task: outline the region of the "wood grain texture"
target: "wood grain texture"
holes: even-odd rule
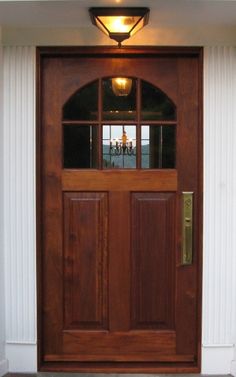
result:
[[[175,263],[175,193],[132,193],[132,223],[131,227],[132,241],[132,295],[131,299],[132,305],[132,328],[147,329],[167,329],[174,328],[174,285],[175,271],[174,267]]]
[[[95,356],[87,355],[72,355],[70,354],[61,356],[60,354],[58,355],[48,355],[45,357],[45,361],[62,361],[73,362],[77,361],[82,362],[94,362],[95,357],[97,362],[104,362],[104,354],[96,354]],[[156,353],[149,352],[144,358],[143,362],[153,362],[153,360],[160,363],[163,362],[193,362],[194,360],[193,355],[178,355],[174,354],[164,355],[160,355],[156,356]],[[115,354],[117,355],[107,356],[108,361],[121,363],[125,359],[127,359],[127,355],[123,354],[119,355]],[[135,355],[129,358],[129,362],[135,362]]]
[[[177,170],[166,170],[133,170],[129,171],[125,170],[113,171],[115,170],[98,171],[86,170],[88,171],[64,170],[62,173],[62,184],[63,190],[68,191],[78,190],[81,191],[89,190],[94,191],[104,190],[121,191],[128,185],[130,191],[143,191],[147,190],[152,191],[173,191],[177,190]]]
[[[199,215],[198,211],[199,193],[198,179],[199,173],[198,158],[199,142],[200,142],[198,126],[199,121],[198,114],[199,104],[197,100],[199,88],[198,69],[198,60],[191,58],[184,60],[179,59],[178,67],[179,75],[179,98],[186,98],[187,100],[179,100],[178,107],[178,121],[179,123],[177,141],[177,147],[179,152],[177,161],[178,179],[178,191],[180,196],[183,191],[190,191],[194,192],[193,211],[193,225],[194,229],[193,242],[193,264],[188,266],[182,266],[180,261],[181,255],[182,236],[180,222],[178,222],[178,232],[180,241],[179,246],[179,251],[177,257],[176,283],[178,287],[176,301],[176,322],[177,342],[177,352],[182,353],[197,352],[197,346],[196,342],[197,334],[197,315],[198,311],[197,288],[197,271],[199,248],[197,235],[199,231],[198,226],[198,221]],[[179,207],[179,218],[181,218],[182,211]],[[179,197],[178,205],[180,206],[181,198]]]
[[[62,232],[62,219],[61,172],[61,133],[57,131],[57,126],[60,122],[61,86],[60,74],[61,64],[60,59],[55,59],[52,65],[49,61],[45,62],[43,67],[44,73],[42,80],[43,95],[42,100],[43,113],[42,118],[42,133],[41,156],[42,207],[42,218],[43,224],[42,233],[42,247],[44,251],[42,258],[42,266],[44,279],[42,283],[43,307],[43,332],[42,336],[46,339],[53,337],[53,342],[45,342],[44,347],[44,352],[60,352],[62,347],[61,338],[61,332],[63,327],[61,305],[63,298],[63,268],[62,257],[63,253]]]
[[[67,362],[69,361],[63,362],[64,361],[58,362],[48,362],[42,362],[41,367],[41,371],[50,372],[69,372],[92,373],[112,373],[141,373],[145,374],[147,373],[154,374],[158,373],[171,374],[175,373],[179,374],[200,373],[200,367],[196,365],[196,362],[176,362],[175,364],[168,362],[125,362],[116,363],[114,362]]]
[[[107,227],[108,223],[107,202],[107,194],[103,193],[65,193],[64,198],[64,292],[64,329],[106,329],[108,320],[107,301]]]
[[[117,49],[117,47],[105,46],[101,47],[97,46],[84,46],[80,47],[70,46],[63,46],[65,47],[57,46],[52,47],[46,46],[36,48],[39,52],[41,57],[67,57],[71,56],[74,57],[93,56],[105,56],[109,58],[111,56],[129,56],[137,58],[140,57],[162,57],[164,56],[169,58],[176,57],[188,57],[190,56],[198,58],[202,51],[202,47],[170,46],[127,46],[122,46],[122,48]]]
[[[62,101],[64,105],[73,94],[88,83],[103,77],[119,76],[122,72],[123,77],[131,77],[143,79],[158,87],[161,90],[176,104],[178,100],[178,92],[177,88],[178,84],[177,65],[177,60],[174,56],[170,59],[161,56],[157,59],[143,57],[139,57],[138,64],[134,64],[134,60],[133,57],[127,57],[123,56],[122,59],[118,56],[114,55],[113,57],[108,58],[105,56],[100,56],[98,60],[94,56],[89,56],[81,58],[68,57],[67,59],[61,59],[61,74],[66,78],[63,82]],[[96,70],[94,68],[96,63]]]
[[[97,50],[85,49],[72,50],[60,57],[59,49],[55,50],[55,55],[50,56],[49,49],[41,49],[43,76],[42,86],[41,147],[42,215],[41,221],[42,241],[42,335],[40,361],[43,369],[81,371],[134,371],[138,372],[179,371],[199,371],[199,320],[196,314],[200,312],[199,245],[196,240],[200,233],[198,212],[201,169],[198,164],[201,147],[199,140],[199,108],[201,104],[199,98],[199,49],[165,50],[126,49],[123,55],[113,49],[105,49],[99,56]],[[69,97],[82,86],[97,78],[124,75],[137,77],[158,87],[172,99],[178,108],[176,153],[177,159],[177,168],[172,170],[101,170],[101,161],[98,170],[62,170],[62,126],[61,109]],[[181,222],[180,193],[189,190],[194,190],[195,253],[193,266],[180,266],[181,238]],[[98,123],[101,131],[102,121],[102,102],[100,97]],[[136,121],[138,128],[141,124],[139,115]],[[138,112],[142,108],[139,98]]]
[[[161,360],[162,356],[167,358],[169,354],[175,355],[175,345],[176,341],[174,331],[163,332],[151,331],[142,332],[138,331],[120,332],[121,331],[111,332],[93,332],[86,333],[81,332],[75,335],[72,331],[65,331],[63,334],[64,350],[65,354],[71,354],[74,361],[79,360],[83,360],[98,361],[156,361],[157,359]],[[165,342],[165,347],[162,346]]]
[[[109,192],[109,278],[109,328],[111,332],[120,331],[127,332],[126,335],[129,333],[130,327],[130,249],[130,199],[129,192],[124,190],[120,192]]]

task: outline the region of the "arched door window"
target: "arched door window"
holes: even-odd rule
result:
[[[109,77],[96,80],[80,89],[70,97],[63,107],[63,142],[64,148],[63,167],[69,169],[174,169],[176,162],[176,128],[177,124],[176,113],[176,106],[164,92],[150,83],[137,78],[113,78]]]

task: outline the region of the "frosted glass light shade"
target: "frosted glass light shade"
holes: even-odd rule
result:
[[[120,45],[122,41],[129,38],[133,35],[148,23],[149,13],[149,8],[89,8],[90,16],[93,24],[95,25],[102,31],[112,39],[116,40]]]

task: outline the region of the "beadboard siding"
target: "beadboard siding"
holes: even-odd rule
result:
[[[36,343],[36,305],[35,284],[36,278],[35,259],[35,206],[36,202],[35,193],[35,47],[4,47],[4,54],[4,225],[5,272],[6,300],[6,342],[11,343]]]
[[[4,304],[5,300],[4,287],[4,256],[3,249],[4,251],[3,242],[3,202],[4,204],[3,197],[3,179],[0,179],[0,377],[6,374],[8,369],[8,365],[5,356],[5,319]],[[2,52],[2,48],[0,45],[0,177],[3,177],[3,66],[2,62],[3,56]],[[1,42],[1,27],[0,29],[0,44]]]
[[[226,347],[228,365],[232,357],[229,349],[236,340],[236,299],[235,295],[236,277],[236,157],[236,128],[234,111],[236,100],[236,58],[235,49],[231,47],[206,47],[204,53],[204,241],[203,252],[204,256],[203,283],[203,347]],[[35,289],[36,274],[35,267],[35,123],[35,47],[5,47],[4,52],[4,223],[4,228],[6,312],[6,337],[8,343],[31,344],[36,343],[36,312]],[[210,357],[206,352],[204,357],[209,361]],[[215,352],[210,362],[214,364]],[[207,365],[204,372],[211,372]],[[13,362],[15,370],[18,361]],[[223,367],[227,374],[229,368]],[[9,351],[14,346],[9,344]]]
[[[227,346],[236,342],[236,298],[235,294],[236,280],[236,171],[236,125],[235,121],[236,91],[236,49],[232,47],[206,47],[204,51],[204,231],[203,286],[203,344]]]
[[[4,282],[3,278],[4,274],[4,270],[3,247],[3,181],[1,178],[0,183],[0,306],[4,301]],[[3,84],[2,77],[3,79],[2,70],[2,48],[0,45],[0,176],[3,177],[3,115],[2,117],[3,111],[3,98],[2,100],[3,95],[2,90]],[[4,311],[0,309],[0,364],[4,357],[4,342],[5,334]],[[0,42],[1,40],[1,35],[0,36]],[[1,33],[1,29],[0,32]]]

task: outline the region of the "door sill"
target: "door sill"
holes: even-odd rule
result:
[[[107,363],[103,362],[93,363],[86,363],[48,362],[44,362],[39,367],[39,372],[70,372],[93,373],[151,373],[169,373],[173,374],[182,373],[200,373],[201,368],[196,363],[114,363]]]

